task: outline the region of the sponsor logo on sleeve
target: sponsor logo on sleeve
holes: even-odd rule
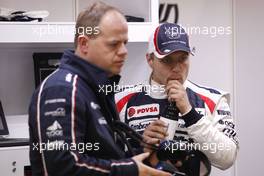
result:
[[[60,98],[56,99],[49,99],[45,101],[45,105],[49,104],[60,103],[65,103],[66,101],[66,99],[64,98]]]
[[[49,111],[44,113],[45,116],[60,117],[64,117],[66,113],[64,108],[60,107],[61,108],[57,108],[57,109],[53,111]]]
[[[223,133],[230,138],[234,138],[236,135],[236,133],[234,129],[226,128],[224,130],[223,128]]]
[[[234,123],[229,121],[219,120],[219,124],[228,126],[229,127],[233,129],[235,128],[235,124]]]
[[[59,137],[63,136],[63,130],[61,126],[58,122],[57,120],[55,121],[54,122],[54,123],[46,129],[46,135],[50,138],[55,137]]]
[[[231,112],[229,111],[221,110],[217,110],[218,115],[231,116]]]
[[[236,131],[233,129],[228,128],[224,128],[223,131],[224,134],[230,138],[233,139],[233,140],[236,144],[237,146],[239,144]]]

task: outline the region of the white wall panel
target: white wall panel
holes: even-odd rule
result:
[[[235,44],[235,95],[236,99],[235,104],[235,110],[237,117],[237,123],[239,131],[240,146],[241,146],[237,162],[237,176],[243,176],[254,175],[258,176],[263,175],[263,159],[264,155],[262,150],[264,146],[263,137],[263,126],[264,122],[263,109],[263,101],[264,97],[263,93],[264,87],[264,77],[263,79],[264,71],[264,60],[263,45],[264,37],[263,33],[264,29],[264,25],[263,21],[264,15],[263,9],[264,5],[264,1],[258,0],[247,1],[245,0],[235,0],[235,39],[236,37]]]

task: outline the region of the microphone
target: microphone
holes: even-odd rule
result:
[[[178,126],[179,111],[176,106],[176,103],[174,102],[169,102],[169,104],[165,109],[163,112],[163,115],[161,115],[160,120],[161,120],[167,124],[168,128],[167,130],[169,135],[165,138],[168,140],[173,140],[176,130]]]

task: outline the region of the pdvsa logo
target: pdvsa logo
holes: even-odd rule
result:
[[[136,112],[135,108],[132,107],[128,109],[128,117],[130,117],[134,116],[134,115]]]
[[[153,115],[158,115],[159,113],[159,104],[147,104],[149,105],[133,106],[129,108],[128,108],[127,112],[127,116],[128,118],[139,117]]]

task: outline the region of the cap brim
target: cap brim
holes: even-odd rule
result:
[[[165,54],[160,54],[156,51],[154,51],[154,55],[159,59],[161,59],[175,52],[179,51],[183,51],[192,54],[190,55],[194,55],[194,53],[190,50],[191,49],[186,47],[180,46],[182,47],[173,50]]]

